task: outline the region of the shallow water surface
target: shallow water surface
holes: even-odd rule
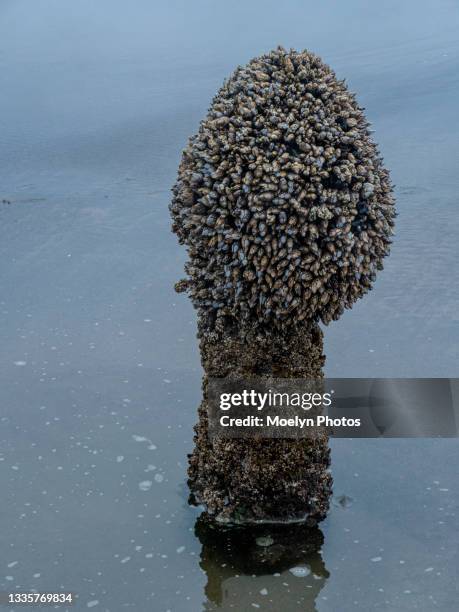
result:
[[[336,496],[329,516],[318,530],[261,528],[244,533],[212,530],[187,503],[186,468],[200,396],[201,371],[195,336],[195,315],[187,300],[173,293],[173,283],[181,276],[185,253],[171,234],[167,207],[181,151],[225,76],[238,64],[277,45],[315,50],[359,93],[396,186],[399,216],[393,251],[372,292],[325,331],[328,376],[455,376],[459,335],[457,274],[459,221],[457,212],[459,21],[458,5],[450,0],[315,2],[235,2],[225,6],[208,1],[157,3],[77,2],[14,0],[0,4],[1,143],[0,263],[0,480],[2,495],[0,530],[0,590],[73,591],[79,599],[72,609],[181,611],[218,610],[422,610],[456,610],[458,597],[457,576],[459,557],[457,467],[459,452],[457,440],[335,440],[331,446]]]

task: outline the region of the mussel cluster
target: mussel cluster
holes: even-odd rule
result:
[[[188,278],[178,284],[178,290],[187,290],[202,319],[210,329],[229,318],[245,324],[283,329],[305,319],[327,323],[337,318],[370,288],[389,250],[395,213],[390,178],[370,134],[369,125],[354,96],[319,57],[307,51],[300,52],[279,48],[238,68],[217,93],[206,116],[184,150],[170,208],[174,231],[188,248],[189,260],[185,267]]]

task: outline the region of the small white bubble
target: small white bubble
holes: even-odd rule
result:
[[[148,480],[147,480],[139,483],[139,489],[142,491],[147,491],[151,488],[152,484],[152,481]]]
[[[304,577],[308,576],[310,573],[310,569],[304,566],[296,566],[298,567],[294,567],[289,570],[295,577]]]
[[[147,442],[149,441],[146,437],[134,434],[135,435],[132,435],[133,440],[140,443],[143,442]]]

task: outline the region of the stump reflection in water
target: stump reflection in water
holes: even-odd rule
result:
[[[273,526],[259,525],[240,527],[228,527],[217,525],[205,513],[198,518],[195,527],[195,533],[202,546],[199,566],[205,571],[207,579],[205,590],[206,600],[204,607],[205,611],[232,609],[241,609],[241,602],[249,602],[256,607],[277,612],[293,601],[297,602],[298,609],[316,611],[315,602],[329,575],[321,555],[321,548],[323,544],[323,535],[319,528],[309,528],[304,525]]]

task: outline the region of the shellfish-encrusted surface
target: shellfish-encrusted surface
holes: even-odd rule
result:
[[[332,478],[330,472],[330,451],[326,432],[316,439],[236,439],[218,438],[211,441],[208,434],[208,412],[207,395],[208,377],[224,378],[231,374],[245,380],[273,376],[287,378],[304,378],[317,380],[323,377],[322,367],[324,362],[322,333],[317,323],[303,326],[288,333],[255,338],[250,332],[242,339],[238,329],[228,330],[221,339],[215,334],[201,335],[200,346],[202,363],[205,373],[203,384],[203,400],[199,408],[199,421],[195,427],[195,447],[189,458],[189,485],[192,492],[192,501],[203,504],[210,515],[221,522],[241,523],[302,521],[313,527],[327,515],[332,487]]]
[[[187,290],[208,329],[231,318],[262,328],[275,326],[283,330],[305,319],[329,321],[338,317],[370,288],[389,248],[395,212],[389,175],[370,136],[369,125],[354,96],[321,59],[308,51],[298,52],[279,48],[238,68],[216,95],[206,117],[184,151],[170,207],[174,231],[188,248],[189,260],[185,267],[188,277],[177,290]]]

